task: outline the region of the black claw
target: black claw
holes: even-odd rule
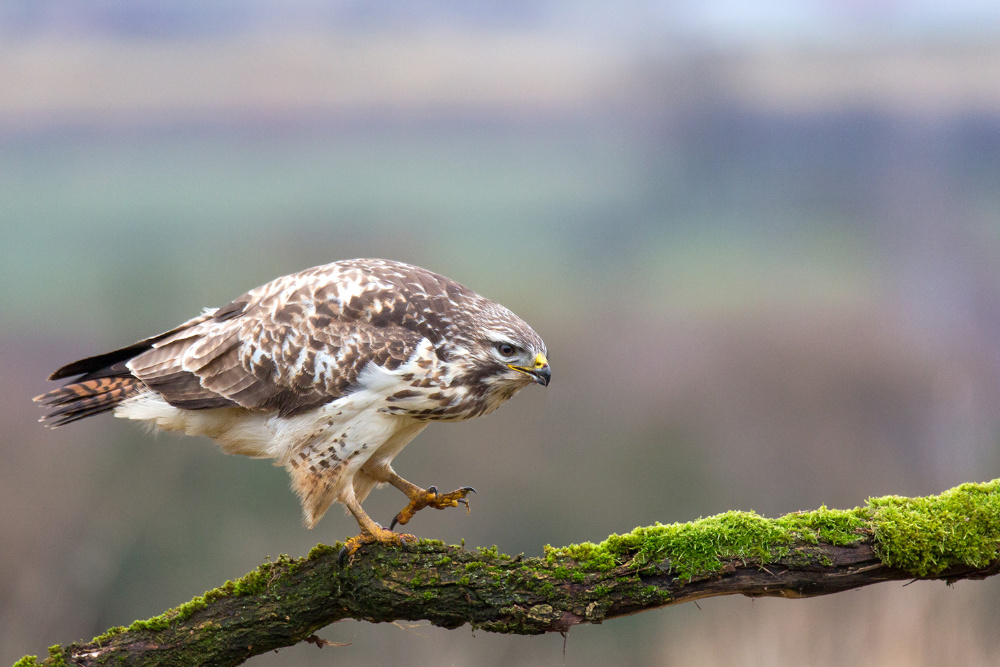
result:
[[[435,497],[438,495],[438,490],[436,486],[432,485],[427,490],[428,492],[433,493]]]
[[[346,543],[339,552],[338,557],[338,561],[341,568],[344,568],[348,555],[348,551]]]
[[[397,524],[398,522],[398,515],[392,519],[389,529],[391,532]]]
[[[472,487],[466,486],[461,488],[461,490],[468,492],[477,493],[476,489]]]

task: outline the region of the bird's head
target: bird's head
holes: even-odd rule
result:
[[[491,352],[499,364],[495,364],[497,378],[516,383],[526,383],[535,382],[543,386],[547,386],[551,379],[551,370],[544,351],[524,344],[520,345],[505,338],[490,341]]]
[[[547,386],[552,378],[547,349],[541,337],[523,320],[507,308],[478,294],[463,286],[433,274],[432,278],[443,283],[443,287],[428,286],[424,292],[436,294],[431,304],[421,310],[421,318],[432,320],[431,340],[439,333],[435,342],[437,354],[444,364],[449,385],[468,400],[469,410],[459,411],[463,418],[490,413],[521,389],[534,383]]]
[[[493,394],[496,399],[505,400],[520,389],[533,383],[547,387],[551,379],[551,370],[547,357],[547,349],[540,336],[520,318],[504,307],[487,301],[486,306],[480,311],[482,316],[477,323],[473,343],[468,350],[471,362],[475,369],[472,373],[488,395]]]

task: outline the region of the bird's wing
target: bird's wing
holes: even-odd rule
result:
[[[370,362],[393,371],[412,355],[422,337],[419,304],[410,303],[405,294],[393,285],[379,280],[377,272],[350,271],[335,263],[283,277],[247,293],[203,320],[155,342],[151,348],[127,362],[129,371],[173,406],[190,409],[235,406],[253,409],[277,410],[282,416],[291,416],[323,404],[351,391],[361,372]]]

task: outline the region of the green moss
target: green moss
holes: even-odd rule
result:
[[[839,545],[855,544],[863,537],[864,521],[857,510],[846,511],[823,509],[787,515],[778,519],[767,519],[752,512],[733,511],[687,523],[644,527],[623,535],[613,535],[600,544],[585,543],[561,549],[550,549],[546,557],[550,562],[564,558],[575,560],[588,570],[607,571],[618,565],[628,563],[633,569],[641,569],[650,564],[658,564],[684,581],[719,570],[724,563],[731,560],[769,562],[785,556],[795,543],[816,544],[821,542]]]
[[[586,571],[587,567],[585,564],[583,567],[575,568],[563,566],[556,566],[549,571],[550,576],[557,578],[578,583],[583,583],[586,578]]]
[[[772,521],[784,534],[784,538],[809,544],[817,544],[822,543],[839,546],[850,546],[858,544],[865,535],[867,529],[865,513],[857,508],[850,510],[829,509],[822,505],[819,509],[806,512],[799,512],[786,515]]]
[[[146,631],[157,632],[165,630],[170,626],[171,618],[167,613],[158,616],[143,620],[135,620],[128,628],[129,631]]]
[[[283,575],[292,571],[299,565],[300,561],[293,561],[286,554],[281,554],[275,562],[263,564],[234,582],[229,582],[219,589],[214,589],[226,596],[246,596],[259,595],[265,593],[273,582]],[[211,596],[214,591],[210,591],[206,596]]]
[[[309,561],[317,560],[323,557],[335,555],[339,554],[342,544],[339,543],[334,546],[319,543],[309,551],[305,559]]]
[[[605,547],[605,543],[597,544],[585,542],[557,549],[547,545],[544,549],[547,562],[551,563],[560,558],[568,558],[578,563],[587,570],[604,572],[609,571],[616,566],[615,558]]]
[[[148,619],[135,621],[128,627],[128,631],[143,631],[158,632],[168,629],[173,623],[180,622],[187,619],[197,611],[206,607],[211,599],[217,599],[223,595],[208,596],[221,589],[215,589],[205,594],[155,617]],[[226,584],[232,586],[231,581]]]
[[[639,597],[642,602],[649,604],[653,604],[664,603],[670,600],[672,596],[669,590],[654,585],[650,585],[642,588],[639,592]]]
[[[594,596],[598,598],[602,598],[608,595],[612,590],[610,586],[604,585],[599,584],[593,588],[593,592]]]
[[[818,546],[813,548],[807,547],[798,547],[790,552],[782,558],[782,563],[791,567],[804,568],[813,566],[826,567],[831,567],[834,563],[828,554],[822,548]]]
[[[496,559],[500,557],[497,546],[495,545],[488,548],[483,547],[479,547],[478,550],[479,554],[482,556]]]
[[[37,657],[32,655],[28,655],[23,657],[14,663],[12,667],[37,667],[38,663],[37,661]]]
[[[276,561],[264,564],[235,581],[228,581],[223,585],[153,618],[135,621],[126,630],[130,631],[162,632],[175,624],[187,619],[196,612],[207,607],[210,602],[227,597],[254,596],[266,593],[274,582],[300,566],[302,561],[294,561],[286,555],[280,555]],[[114,628],[92,641],[99,644],[106,643],[126,629],[120,628]]]
[[[126,627],[120,626],[116,626],[109,629],[103,634],[93,639],[91,642],[99,646],[109,643],[113,638],[127,631]]]
[[[868,505],[871,515],[876,548],[879,556],[885,563],[920,576],[934,575],[956,566],[985,567],[1000,554],[1000,479],[980,484],[964,484],[937,496],[910,498],[891,496],[870,499]]]
[[[435,539],[426,539],[422,538],[414,542],[408,543],[406,548],[409,550],[414,550],[421,553],[431,553],[439,551],[443,547],[445,546],[443,541]]]
[[[65,655],[61,646],[57,644],[49,647],[48,649],[49,657],[48,664],[54,667],[66,667],[67,665],[65,658]]]
[[[584,573],[607,572],[624,566],[634,571],[652,567],[661,568],[685,581],[716,572],[728,561],[767,563],[786,558],[789,562],[830,562],[808,545],[852,546],[873,535],[878,556],[886,563],[920,576],[934,575],[956,566],[983,567],[1000,556],[1000,479],[984,484],[965,484],[937,496],[921,498],[882,497],[870,499],[866,507],[844,510],[821,508],[768,520],[752,512],[732,511],[686,523],[637,528],[626,535],[613,535],[598,545],[590,542],[559,548],[546,547],[545,560],[557,577],[579,581]]]
[[[444,556],[436,561],[435,561],[434,565],[437,567],[441,567],[449,564],[453,561],[449,556]]]

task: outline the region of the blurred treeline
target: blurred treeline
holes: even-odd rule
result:
[[[384,4],[335,3],[341,13],[302,1],[285,14],[260,1],[242,24],[225,9],[144,3],[147,13],[114,2],[13,4],[0,13],[0,420],[0,664],[160,612],[282,553],[303,556],[312,545],[350,536],[355,523],[335,510],[312,532],[304,530],[284,472],[261,462],[221,456],[209,441],[158,436],[105,416],[53,432],[41,429],[30,401],[58,365],[148,336],[281,274],[341,258],[386,255],[451,276],[523,315],[547,340],[555,375],[549,389],[528,389],[489,419],[430,428],[397,459],[397,470],[416,483],[477,487],[472,512],[422,513],[411,526],[418,535],[536,555],[543,545],[593,540],[645,523],[683,521],[729,509],[754,509],[768,516],[821,505],[853,507],[871,495],[928,493],[999,475],[1000,322],[1000,42],[981,31],[905,31],[883,15],[874,29],[815,33],[807,20],[777,37],[691,29],[683,5],[635,3],[606,26],[591,5],[576,12],[563,3],[517,4],[511,15],[487,2],[395,20]],[[878,587],[815,601],[711,600],[572,631],[565,664],[995,664],[998,649],[996,582]],[[320,633],[352,646],[330,650],[299,646],[251,664],[562,664],[562,637],[513,638],[458,631],[345,623]],[[389,520],[404,498],[387,488],[365,503],[376,519]]]

